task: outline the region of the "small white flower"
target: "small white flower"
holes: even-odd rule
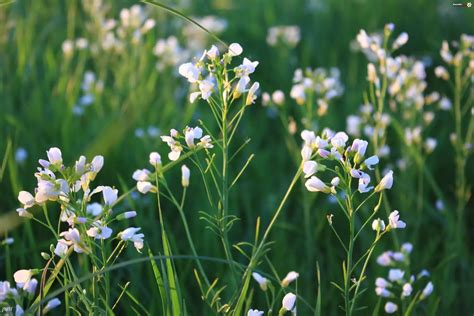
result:
[[[308,161],[311,157],[313,152],[311,147],[306,145],[304,145],[301,151],[302,160],[304,161]]]
[[[378,164],[379,163],[379,159],[378,156],[374,155],[365,160],[364,163],[370,171],[374,169],[373,166]]]
[[[254,82],[249,90],[246,100],[246,104],[247,106],[253,104],[257,98],[256,93],[259,88],[259,84],[258,82]]]
[[[294,311],[294,310],[296,307],[296,295],[290,292],[291,293],[286,294],[283,299],[282,302],[282,308],[287,311]]]
[[[260,273],[254,272],[253,271],[252,275],[255,280],[259,285],[262,290],[265,291],[268,289],[268,283],[269,283],[268,279],[267,279],[259,274]]]
[[[336,186],[340,183],[340,178],[338,177],[334,177],[331,181],[331,185],[335,187]]]
[[[387,280],[383,279],[385,278],[378,277],[377,279],[376,277],[375,285],[378,287],[385,288],[391,285],[390,284]]]
[[[26,191],[20,191],[18,197],[19,202],[23,204],[23,208],[26,209],[31,207],[35,205],[35,199],[32,194]]]
[[[183,187],[187,187],[189,186],[190,170],[186,165],[184,165],[181,167],[182,175],[182,185]]]
[[[203,132],[201,128],[200,127],[190,128],[192,127],[187,127],[185,131],[185,140],[187,145],[191,148],[195,146],[194,143],[194,139],[198,139],[202,137]]]
[[[100,203],[94,202],[95,203],[88,204],[86,207],[86,213],[89,214],[90,214],[95,217],[101,214],[103,210],[103,209]]]
[[[15,307],[15,316],[22,316],[24,315],[24,311],[22,307],[21,306],[17,304]]]
[[[434,287],[431,281],[425,286],[425,287],[422,292],[421,297],[421,299],[423,299],[429,296],[433,291]]]
[[[108,227],[103,225],[102,221],[97,221],[93,223],[91,228],[86,231],[87,235],[96,239],[108,239],[112,234],[112,229]]]
[[[404,283],[402,290],[403,290],[402,292],[402,296],[407,297],[411,295],[413,289],[411,284],[410,283],[406,283],[405,285]]]
[[[151,174],[149,170],[145,169],[138,169],[133,173],[132,178],[137,181],[146,181],[149,179],[149,175]]]
[[[229,50],[228,54],[233,57],[241,55],[243,51],[243,49],[240,44],[236,43],[233,43],[229,45]]]
[[[309,160],[310,161],[305,161],[303,167],[303,171],[305,175],[305,178],[308,178],[315,174],[317,170],[317,164],[315,161]]]
[[[149,160],[150,164],[156,168],[159,168],[157,167],[161,166],[161,158],[160,154],[156,152],[151,152],[149,156]]]
[[[212,145],[212,140],[210,136],[209,135],[205,135],[205,136],[201,138],[199,143],[197,144],[205,148],[209,149],[214,147],[213,143]]]
[[[250,309],[247,314],[247,316],[260,316],[264,315],[264,312],[262,311],[260,311],[256,309]]]
[[[411,243],[407,242],[403,244],[402,245],[401,250],[406,253],[411,253],[413,249],[413,245]]]
[[[61,305],[61,301],[57,298],[53,298],[52,300],[48,301],[48,302],[44,308],[43,311],[43,313],[46,313],[51,310]]]
[[[392,47],[394,48],[392,49],[397,49],[401,47],[407,43],[409,37],[407,33],[406,32],[402,32],[395,40]]]
[[[298,273],[294,271],[290,271],[286,276],[281,282],[282,287],[287,287],[290,283],[294,281],[299,277],[299,273]]]
[[[16,283],[21,285],[22,288],[23,286],[23,285],[29,282],[32,276],[32,271],[30,270],[23,269],[15,272],[13,276]]]
[[[403,253],[401,252],[395,252],[392,254],[392,258],[396,261],[400,261],[399,262],[403,261],[405,257]]]
[[[198,82],[200,74],[200,70],[194,64],[190,63],[186,63],[179,66],[179,74],[188,79],[189,82],[192,83]]]
[[[142,228],[129,227],[123,231],[118,234],[118,237],[125,241],[131,241],[134,243],[134,247],[140,252],[144,245],[143,242],[144,234],[141,233],[137,234],[137,232]]]
[[[313,176],[305,182],[305,185],[308,191],[313,192],[321,192],[328,193],[331,191],[329,187],[323,182],[318,178],[315,176]]]
[[[375,231],[384,231],[385,229],[385,225],[384,221],[379,218],[377,219],[375,219],[372,224],[372,229]]]
[[[403,277],[405,272],[399,269],[390,269],[389,271],[389,275],[388,277],[391,282],[392,280],[392,282],[401,280]]]
[[[332,145],[333,146],[337,148],[343,148],[348,140],[349,139],[347,134],[344,132],[338,132],[332,137],[330,141]]]
[[[104,186],[102,191],[104,202],[107,206],[111,206],[117,200],[118,196],[118,190],[116,189],[112,189],[112,188],[108,186]]]
[[[145,194],[152,190],[154,186],[153,186],[151,182],[147,181],[138,181],[137,184],[137,189],[140,193]]]
[[[283,105],[285,101],[285,97],[284,93],[280,90],[277,90],[273,92],[271,97],[274,104],[279,105]]]
[[[47,152],[48,159],[51,164],[54,165],[61,165],[63,160],[62,159],[62,154],[60,149],[56,147],[51,147]]]
[[[212,60],[213,59],[217,59],[215,58],[219,57],[219,52],[218,48],[214,45],[212,45],[210,49],[207,51],[206,52],[207,57]]]
[[[391,189],[391,188],[393,184],[393,172],[391,169],[382,179],[379,184],[375,187],[375,192],[379,192],[379,191],[387,189]]]
[[[401,229],[406,227],[406,223],[400,220],[399,219],[399,213],[396,209],[395,211],[391,212],[389,216],[389,224],[391,228],[399,228]]]
[[[398,310],[398,306],[395,304],[391,302],[388,302],[386,303],[384,308],[386,313],[390,314],[394,313]]]
[[[69,245],[67,241],[63,239],[59,239],[56,245],[54,252],[57,256],[62,257],[64,257],[67,253],[69,246]]]
[[[375,291],[377,296],[384,297],[390,297],[392,293],[390,291],[383,287],[376,287]]]
[[[377,263],[382,266],[389,266],[392,262],[391,253],[392,252],[388,251],[383,253],[377,258]]]

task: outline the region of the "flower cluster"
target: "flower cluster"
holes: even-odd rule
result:
[[[170,36],[164,39],[159,39],[154,47],[153,52],[158,59],[156,66],[158,71],[162,71],[168,68],[173,68],[177,65],[185,61],[189,56],[189,52],[184,48],[180,46],[178,39],[174,36]]]
[[[378,264],[385,267],[390,267],[387,279],[378,276],[375,282],[375,291],[378,296],[387,299],[384,308],[386,313],[395,313],[399,308],[399,306],[406,306],[420,302],[429,296],[432,292],[434,288],[432,282],[425,281],[429,276],[428,270],[423,270],[416,275],[410,275],[409,269],[410,265],[410,254],[413,249],[412,243],[404,243],[399,251],[387,251],[381,254],[377,259]]]
[[[336,68],[331,68],[329,71],[322,68],[317,68],[313,70],[310,67],[304,70],[298,69],[294,72],[293,85],[289,95],[300,105],[304,105],[308,102],[316,102],[318,106],[317,114],[321,116],[325,115],[327,113],[329,101],[336,97],[340,96],[343,92],[343,87],[340,81],[340,71]]]
[[[97,79],[95,74],[91,71],[86,71],[84,75],[83,81],[81,87],[82,95],[79,99],[77,103],[73,108],[73,113],[78,116],[80,116],[84,114],[86,108],[92,104],[93,104],[95,100],[95,96],[103,91],[104,85],[103,81]]]
[[[137,216],[135,211],[130,211],[114,214],[113,208],[118,200],[118,190],[108,186],[98,186],[92,189],[91,184],[103,167],[104,161],[103,156],[95,156],[91,162],[87,162],[86,157],[82,156],[77,160],[74,166],[66,167],[63,163],[62,154],[60,148],[52,147],[47,152],[48,160],[39,159],[40,166],[35,174],[37,185],[34,195],[26,191],[20,191],[18,198],[23,207],[16,210],[21,217],[33,218],[35,216],[28,210],[36,205],[40,205],[46,210],[46,201],[56,201],[61,207],[60,221],[67,223],[68,229],[60,233],[54,252],[58,257],[65,257],[71,248],[78,253],[90,253],[95,246],[94,240],[104,240],[110,238],[113,232],[109,225],[113,221],[126,219]],[[143,235],[133,240],[135,248],[139,251],[143,248]],[[101,194],[101,202],[93,201],[94,195]],[[117,237],[125,241],[131,240],[123,238],[123,234],[119,233]]]
[[[212,94],[217,93],[222,94],[226,101],[224,102],[231,102],[247,92],[245,104],[249,105],[254,103],[256,98],[256,93],[259,88],[259,83],[255,82],[249,87],[250,81],[250,76],[255,70],[259,63],[248,59],[244,58],[242,64],[230,70],[226,70],[231,64],[233,57],[241,55],[243,51],[242,47],[238,43],[234,43],[229,46],[228,51],[221,56],[218,48],[213,45],[210,49],[205,51],[199,59],[194,63],[188,63],[182,64],[179,68],[179,73],[191,83],[196,85],[200,91],[190,93],[190,102],[193,103],[196,99],[201,98],[209,102],[213,101]],[[233,77],[229,79],[229,73],[233,73]]]
[[[266,40],[269,46],[276,46],[280,44],[290,47],[295,47],[299,42],[301,38],[300,29],[298,26],[292,25],[287,26],[281,25],[283,26],[275,26],[268,28]]]
[[[98,39],[90,41],[86,39],[67,40],[63,42],[63,52],[66,57],[71,57],[75,49],[89,49],[91,53],[97,55],[102,52],[118,54],[121,54],[126,50],[128,42],[136,46],[143,41],[143,36],[155,27],[156,23],[154,19],[148,18],[148,14],[143,6],[135,5],[129,8],[125,8],[120,11],[120,18],[116,19],[106,18],[104,13],[107,12],[106,6],[99,0],[83,1],[84,10],[91,16],[92,20],[88,26]]]
[[[326,128],[321,137],[315,135],[314,131],[305,130],[300,134],[304,142],[301,153],[304,164],[303,169],[306,178],[309,178],[305,184],[309,192],[320,192],[336,194],[338,185],[346,178],[343,174],[348,176],[348,179],[356,179],[358,182],[358,191],[361,193],[366,193],[372,190],[376,192],[391,188],[393,183],[393,172],[389,171],[383,178],[377,186],[370,186],[371,178],[367,172],[373,170],[374,166],[378,164],[379,158],[375,155],[366,158],[365,155],[368,145],[367,141],[360,139],[355,139],[351,145],[347,145],[349,138],[347,134],[343,132],[334,132]],[[343,173],[336,173],[337,176],[332,178],[329,185],[315,175],[318,171],[325,171],[327,168],[324,161],[336,161],[342,169]]]
[[[13,276],[16,286],[12,286],[9,281],[0,281],[0,307],[10,307],[15,306],[14,311],[16,316],[20,316],[25,315],[25,308],[32,303],[38,288],[38,280],[32,277],[40,271],[23,269],[15,272]],[[58,298],[53,298],[47,302],[43,310],[43,314],[44,314],[57,307],[62,303]],[[25,301],[27,305],[25,306]]]

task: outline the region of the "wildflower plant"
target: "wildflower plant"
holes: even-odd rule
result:
[[[384,190],[391,189],[393,184],[393,172],[389,171],[377,185],[372,182],[370,174],[379,161],[377,156],[366,157],[368,142],[361,139],[355,139],[352,144],[348,144],[349,138],[346,133],[326,131],[320,136],[309,130],[305,130],[301,134],[304,144],[301,151],[304,175],[306,179],[305,186],[309,192],[320,192],[334,196],[344,216],[336,216],[330,213],[327,218],[331,228],[344,251],[346,256],[343,262],[343,280],[341,284],[331,282],[341,293],[344,298],[343,309],[347,315],[352,315],[358,308],[356,303],[362,290],[361,286],[366,277],[367,267],[376,245],[385,234],[395,229],[402,229],[406,227],[406,223],[401,220],[399,212],[395,210],[388,217],[386,225],[384,219],[376,218],[382,202]],[[354,250],[360,234],[365,234],[370,225],[375,232],[373,241],[361,256],[357,256]],[[335,222],[339,217],[346,218],[348,226],[348,241],[344,242],[342,234],[336,229]],[[370,214],[363,214],[362,207],[371,201],[376,196],[378,201]],[[359,219],[363,223],[359,226],[355,226]]]
[[[24,304],[20,297],[15,297],[15,302],[24,310],[32,313],[40,309],[44,312],[59,304],[53,301],[42,307],[43,298],[47,295],[54,283],[68,284],[75,281],[75,285],[70,290],[66,290],[66,300],[75,302],[75,309],[90,313],[108,310],[112,307],[110,276],[104,271],[116,261],[130,243],[140,253],[144,246],[144,234],[136,227],[130,227],[120,231],[118,223],[123,222],[138,215],[135,211],[120,209],[118,205],[125,195],[119,196],[116,188],[100,185],[94,187],[93,183],[104,164],[104,158],[96,155],[89,163],[83,155],[71,166],[67,166],[63,163],[62,152],[58,147],[52,147],[47,152],[47,159],[40,159],[36,174],[37,184],[33,194],[27,191],[21,191],[18,196],[21,207],[17,209],[19,216],[27,218],[45,227],[57,241],[41,255],[47,262],[44,268],[17,271],[14,276],[17,286],[21,285],[28,294]],[[85,286],[78,282],[78,269],[75,265],[75,255],[88,258],[79,260],[83,268],[92,274],[91,283]],[[32,278],[35,274],[41,279],[42,291],[39,295],[35,296],[37,280]],[[38,208],[43,210],[43,218],[36,212]],[[59,207],[59,213],[52,207],[52,203]],[[118,228],[110,228],[114,225]]]
[[[375,281],[375,294],[381,298],[384,311],[389,314],[398,312],[404,315],[411,315],[415,309],[421,302],[429,297],[432,293],[434,288],[433,283],[429,281],[430,274],[427,270],[423,270],[416,274],[412,274],[410,256],[414,246],[410,243],[405,243],[401,246],[399,251],[384,251],[377,259],[377,263],[381,266],[389,268],[388,273],[386,278],[382,277],[377,277]],[[375,309],[374,313],[378,313]]]

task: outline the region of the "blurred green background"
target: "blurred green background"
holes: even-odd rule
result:
[[[85,37],[91,44],[97,35],[92,26],[93,19],[80,0],[17,1],[0,7],[0,153],[4,158],[0,178],[0,232],[16,240],[7,252],[0,251],[0,279],[8,279],[17,268],[44,265],[39,253],[54,242],[43,228],[19,220],[14,209],[19,206],[16,197],[20,190],[33,190],[35,183],[34,172],[39,158],[44,158],[46,150],[52,146],[61,147],[66,162],[73,163],[80,154],[105,156],[105,167],[96,182],[106,185],[116,185],[122,192],[134,185],[131,175],[134,169],[146,167],[149,152],[158,151],[164,156],[168,149],[156,135],[156,127],[165,135],[171,127],[180,129],[187,125],[195,125],[198,119],[210,122],[210,113],[204,102],[192,105],[187,102],[187,83],[176,75],[176,69],[157,70],[153,47],[158,39],[174,35],[184,47],[187,39],[183,31],[188,22],[155,7],[147,7],[148,15],[156,20],[156,27],[144,37],[139,45],[127,47],[121,54],[93,54],[86,50],[75,52],[71,58],[66,58],[62,50],[64,40]],[[433,67],[440,64],[439,50],[442,40],[457,40],[462,33],[474,34],[474,8],[456,8],[447,0],[326,1],[306,0],[186,0],[166,3],[192,18],[213,15],[226,20],[227,27],[218,36],[228,43],[235,42],[242,44],[246,57],[260,62],[253,79],[260,81],[262,91],[281,89],[287,94],[291,87],[294,69],[301,67],[338,67],[345,90],[343,96],[330,105],[329,114],[320,121],[320,128],[327,126],[334,130],[344,129],[347,115],[356,113],[366,87],[366,58],[349,47],[361,28],[371,32],[381,30],[388,21],[395,24],[395,34],[404,31],[411,37],[399,53],[425,60],[427,67],[428,91],[450,92],[433,75]],[[453,166],[449,134],[452,128],[450,116],[438,118],[433,133],[440,145],[426,163],[446,196],[448,205],[444,214],[434,208],[436,199],[430,189],[425,189],[423,213],[410,213],[415,204],[413,174],[396,172],[396,184],[389,194],[392,204],[402,211],[407,222],[420,228],[397,233],[399,241],[413,241],[412,268],[417,271],[427,267],[432,273],[436,296],[418,314],[428,314],[438,306],[438,315],[473,313],[471,301],[474,296],[473,259],[474,221],[472,201],[468,206],[463,254],[453,252],[448,239],[453,221],[449,203],[453,202]],[[251,142],[234,163],[239,168],[252,152],[255,158],[232,196],[231,211],[242,220],[232,229],[231,238],[234,242],[252,239],[256,217],[260,215],[266,224],[287,186],[296,168],[287,149],[283,144],[284,132],[278,120],[270,115],[258,100],[246,113],[237,143],[251,137]],[[338,211],[323,197],[318,197],[308,218],[301,214],[301,187],[293,195],[271,238],[275,241],[270,257],[282,276],[289,270],[299,270],[299,293],[313,304],[316,294],[315,261],[321,266],[323,308],[327,315],[337,315],[338,294],[328,282],[339,279],[341,256],[326,221],[326,213]],[[206,229],[197,212],[209,208],[197,171],[193,170],[187,210],[191,228],[200,255],[222,256],[217,238]],[[153,275],[148,263],[116,272],[116,283],[132,282],[131,290],[153,314],[159,311],[156,285],[141,285]],[[127,201],[139,214],[133,225],[141,227],[151,248],[160,253],[157,214],[150,197]],[[192,271],[193,263],[177,261],[177,268],[191,315],[202,315],[208,312],[201,302]],[[301,30],[301,40],[295,48],[269,46],[265,40],[268,28],[276,25],[298,25]],[[74,115],[74,106],[82,95],[81,86],[84,73],[92,70],[105,86],[82,116]],[[175,255],[190,253],[183,239],[183,228],[173,208],[165,216]],[[133,6],[134,1],[108,1],[105,16],[118,19],[121,8]],[[226,266],[210,263],[206,268],[213,276],[225,281]],[[368,290],[373,292],[373,280],[385,271],[374,264],[370,268]],[[388,237],[376,252],[394,248],[394,240]],[[19,147],[26,149],[27,157],[20,163],[14,159]],[[377,303],[376,295],[367,295],[363,302],[373,306]],[[458,262],[454,274],[445,274],[446,266]],[[302,228],[305,224],[312,228],[310,236],[306,236]],[[179,187],[180,175],[176,169],[174,185]],[[133,249],[129,249],[128,258],[139,256]],[[468,178],[472,181],[472,162],[468,167]],[[207,46],[214,42],[203,34]],[[301,314],[308,312],[301,306]]]

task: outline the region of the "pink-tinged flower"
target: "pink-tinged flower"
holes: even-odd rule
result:
[[[393,172],[391,169],[382,179],[375,189],[375,192],[379,192],[379,191],[387,189],[391,189],[391,188],[393,184]]]
[[[406,227],[406,223],[398,219],[400,218],[399,213],[396,209],[395,211],[391,212],[389,216],[389,226],[394,229],[395,228],[399,228],[401,229]]]

